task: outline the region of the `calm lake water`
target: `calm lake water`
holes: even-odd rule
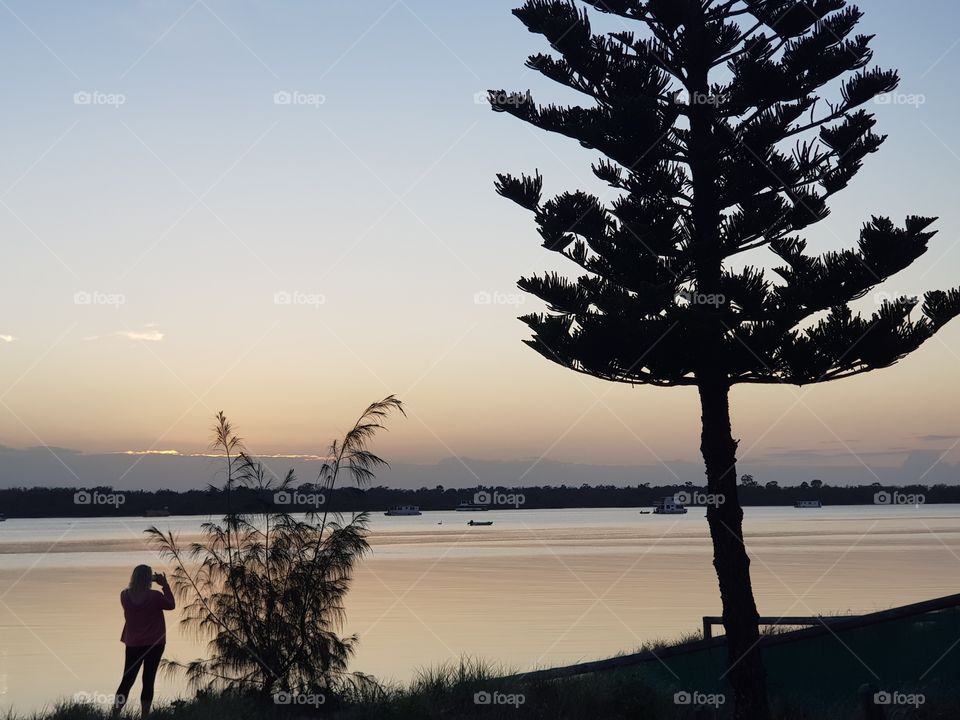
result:
[[[347,633],[358,633],[361,643],[351,668],[389,680],[407,681],[417,669],[468,655],[490,659],[519,670],[599,658],[635,649],[645,641],[674,638],[700,627],[701,616],[721,612],[703,509],[694,508],[685,516],[640,515],[637,509],[521,510],[478,513],[429,512],[417,517],[373,517],[372,554],[362,562],[347,600]],[[143,530],[151,524],[189,536],[196,534],[204,517],[9,520],[0,524],[0,710],[32,711],[83,691],[97,698],[114,692],[122,666],[121,615],[118,597],[133,565],[144,562],[163,570],[164,565],[144,542]],[[865,612],[960,592],[960,505],[854,506],[801,510],[790,508],[747,508],[745,525],[755,591],[762,615]],[[179,632],[176,611],[169,614],[167,656],[187,660],[204,655],[204,644]],[[157,694],[161,700],[187,693],[182,677],[160,677]],[[470,518],[495,521],[492,527],[466,527]]]

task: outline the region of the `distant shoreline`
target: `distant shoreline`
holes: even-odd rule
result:
[[[551,487],[423,488],[415,490],[374,487],[363,490],[347,487],[327,492],[306,483],[284,494],[235,488],[229,498],[222,490],[158,491],[116,490],[108,486],[92,488],[20,488],[0,489],[0,514],[10,518],[152,517],[148,513],[167,513],[171,516],[200,516],[221,515],[230,510],[250,513],[268,511],[304,512],[314,509],[338,512],[362,512],[381,513],[395,506],[414,505],[424,512],[456,510],[460,502],[479,502],[490,510],[549,509],[650,508],[659,499],[684,493],[691,498],[706,494],[705,488],[690,485],[617,487],[609,486]],[[858,486],[780,486],[741,485],[737,492],[743,507],[792,507],[798,501],[820,500],[824,507],[847,506],[933,505],[960,503],[960,485]],[[696,500],[684,503],[692,509],[705,504]],[[154,514],[158,519],[168,515]]]

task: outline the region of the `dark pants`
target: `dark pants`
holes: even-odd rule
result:
[[[142,646],[138,647],[126,646],[124,669],[121,683],[117,690],[116,704],[121,705],[125,704],[126,700],[139,672],[141,665],[143,665],[141,703],[152,703],[154,692],[155,679],[165,646],[162,642],[153,646]]]

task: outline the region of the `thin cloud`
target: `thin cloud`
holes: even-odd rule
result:
[[[156,330],[148,329],[138,331],[120,331],[116,333],[116,335],[139,341],[157,342],[162,341],[164,337],[164,333]]]
[[[149,323],[141,330],[127,330],[114,332],[106,336],[94,335],[81,338],[85,342],[97,341],[108,337],[123,337],[135,341],[158,342],[162,341],[166,334],[156,329],[159,323]]]
[[[11,343],[19,339],[11,335],[4,334],[0,334],[0,341],[7,343]]]

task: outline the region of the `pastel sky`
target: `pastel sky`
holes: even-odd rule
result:
[[[408,404],[409,419],[395,422],[377,449],[396,461],[426,464],[451,455],[487,459],[545,458],[587,464],[651,465],[662,459],[697,460],[699,411],[693,391],[607,385],[551,365],[521,344],[527,329],[514,317],[537,306],[514,289],[517,277],[546,269],[567,269],[544,252],[528,215],[493,192],[494,173],[541,170],[549,192],[597,187],[588,170],[596,156],[566,139],[538,133],[476,100],[485,88],[531,89],[538,101],[573,99],[522,66],[526,55],[548,49],[509,13],[518,1],[370,0],[366,2],[228,0],[132,0],[89,3],[6,0],[0,4],[0,41],[4,50],[0,227],[5,252],[0,274],[0,445],[66,447],[90,453],[203,449],[214,412],[225,409],[257,453],[318,453],[368,402],[394,392]],[[951,0],[865,4],[864,31],[874,32],[877,64],[901,69],[900,94],[875,110],[888,140],[849,189],[832,199],[833,215],[809,236],[815,250],[850,246],[869,214],[941,216],[929,254],[878,291],[901,294],[960,285],[960,128],[956,75],[960,64],[960,12]],[[736,389],[733,398],[735,433],[747,458],[789,456],[790,463],[898,463],[908,451],[941,452],[957,460],[960,324],[956,322],[897,368],[812,388],[779,387]]]

